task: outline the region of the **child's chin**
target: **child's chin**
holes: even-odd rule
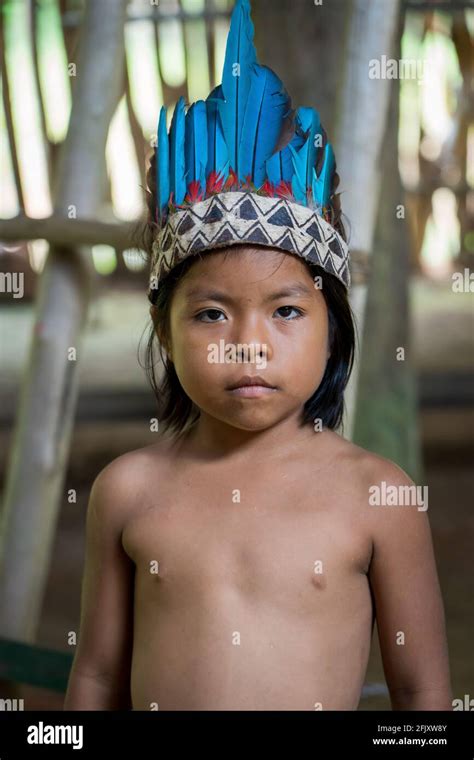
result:
[[[279,416],[261,412],[260,413],[254,408],[246,411],[245,410],[231,415],[227,415],[224,421],[229,425],[233,427],[251,432],[255,432],[262,431],[270,427],[280,420]]]

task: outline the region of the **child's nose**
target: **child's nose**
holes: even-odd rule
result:
[[[231,339],[235,343],[237,348],[241,346],[241,353],[246,346],[255,353],[256,357],[260,357],[271,358],[271,341],[268,328],[264,319],[253,316],[237,321]]]

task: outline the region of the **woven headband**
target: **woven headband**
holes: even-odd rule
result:
[[[336,168],[334,154],[315,109],[304,107],[292,110],[291,99],[277,75],[269,68],[258,63],[253,42],[254,30],[250,15],[250,0],[237,0],[232,15],[225,56],[222,81],[205,100],[194,102],[185,113],[184,98],[180,98],[174,110],[169,135],[166,124],[166,107],[161,107],[156,154],[157,233],[152,246],[152,257],[148,295],[151,301],[161,280],[183,260],[200,252],[244,243],[273,247],[301,257],[310,263],[318,265],[350,288],[349,252],[347,244],[331,223],[332,216],[331,199]]]

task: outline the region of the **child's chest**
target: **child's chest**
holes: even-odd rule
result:
[[[215,600],[217,595],[289,606],[302,613],[313,611],[328,597],[341,599],[360,589],[370,562],[371,544],[363,514],[350,500],[354,498],[340,477],[338,483],[333,473],[322,473],[312,478],[303,476],[303,471],[255,467],[242,472],[220,470],[216,472],[195,470],[157,484],[136,514],[132,515],[123,532],[122,544],[137,567],[137,588],[144,592],[156,593],[163,604],[198,596],[202,599]]]

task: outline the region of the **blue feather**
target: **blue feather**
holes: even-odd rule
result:
[[[223,178],[225,183],[229,173],[229,153],[223,130],[217,102],[223,98],[221,85],[218,85],[209,95],[206,102],[208,129],[208,145],[206,174],[208,177],[213,170]]]
[[[222,80],[222,92],[225,100],[218,100],[218,105],[224,136],[228,147],[230,164],[238,176],[240,175],[239,156],[239,148],[246,106],[251,84],[251,77],[253,65],[257,63],[256,53],[253,40],[254,36],[254,28],[250,16],[250,5],[249,0],[237,0],[232,14],[230,29],[227,41]]]
[[[312,184],[313,200],[323,206],[327,206],[331,195],[332,182],[335,169],[335,158],[332,146],[329,142],[325,145],[324,160],[319,177],[317,176],[315,168],[313,171],[313,179]]]
[[[208,142],[206,104],[203,100],[199,100],[192,104],[187,113],[185,119],[185,158],[186,180],[187,186],[194,180],[199,182],[202,191],[205,191],[206,185],[206,173]]]
[[[165,106],[161,107],[158,129],[158,136],[156,169],[157,191],[158,211],[160,217],[168,202],[170,193],[169,164],[169,141],[167,129],[166,118],[167,110]]]
[[[283,177],[283,151],[278,151],[271,156],[266,162],[266,173],[268,178],[271,183],[275,184],[279,184]]]
[[[242,126],[242,130],[239,148],[239,180],[244,181],[249,174],[257,188],[265,183],[266,175],[265,162],[271,156],[279,138],[284,118],[291,105],[291,101],[280,78],[269,68],[265,66],[255,65],[252,72],[250,88]]]
[[[184,151],[185,141],[185,113],[184,98],[181,96],[175,107],[172,119],[170,133],[170,189],[174,194],[174,203],[179,205],[183,202],[186,192],[185,167],[185,155]]]
[[[212,172],[227,181],[231,167],[241,182],[250,177],[257,188],[261,187],[267,178],[276,186],[282,181],[291,182],[295,200],[307,206],[312,193],[314,206],[326,206],[329,201],[335,168],[334,152],[330,143],[326,145],[320,175],[316,173],[318,149],[322,144],[323,133],[318,112],[312,108],[300,107],[295,114],[291,110],[291,101],[280,78],[269,68],[258,63],[254,43],[254,29],[250,16],[250,0],[236,0],[227,41],[222,81],[205,99],[193,103],[185,115],[184,97],[180,98],[174,110],[169,137],[166,130],[166,107],[161,109],[158,131],[157,162],[157,205],[161,216],[172,192],[175,204],[182,205],[190,182],[197,181],[201,190],[206,191],[206,181]],[[283,144],[289,132],[292,136],[290,142],[274,153],[275,147]]]
[[[291,141],[283,148],[266,161],[266,169],[268,178],[271,183],[277,185],[282,181],[289,182],[293,179],[294,170],[290,144],[296,152],[301,148],[304,143],[304,136],[295,131]]]
[[[312,186],[313,174],[313,169],[316,163],[317,151],[316,138],[319,134],[319,141],[322,140],[321,126],[318,112],[312,108],[300,107],[297,111],[296,119],[299,127],[307,136],[303,145],[297,152],[292,145],[290,148],[294,169],[294,174],[292,180],[292,185],[294,196],[300,203],[307,205],[307,190]]]

